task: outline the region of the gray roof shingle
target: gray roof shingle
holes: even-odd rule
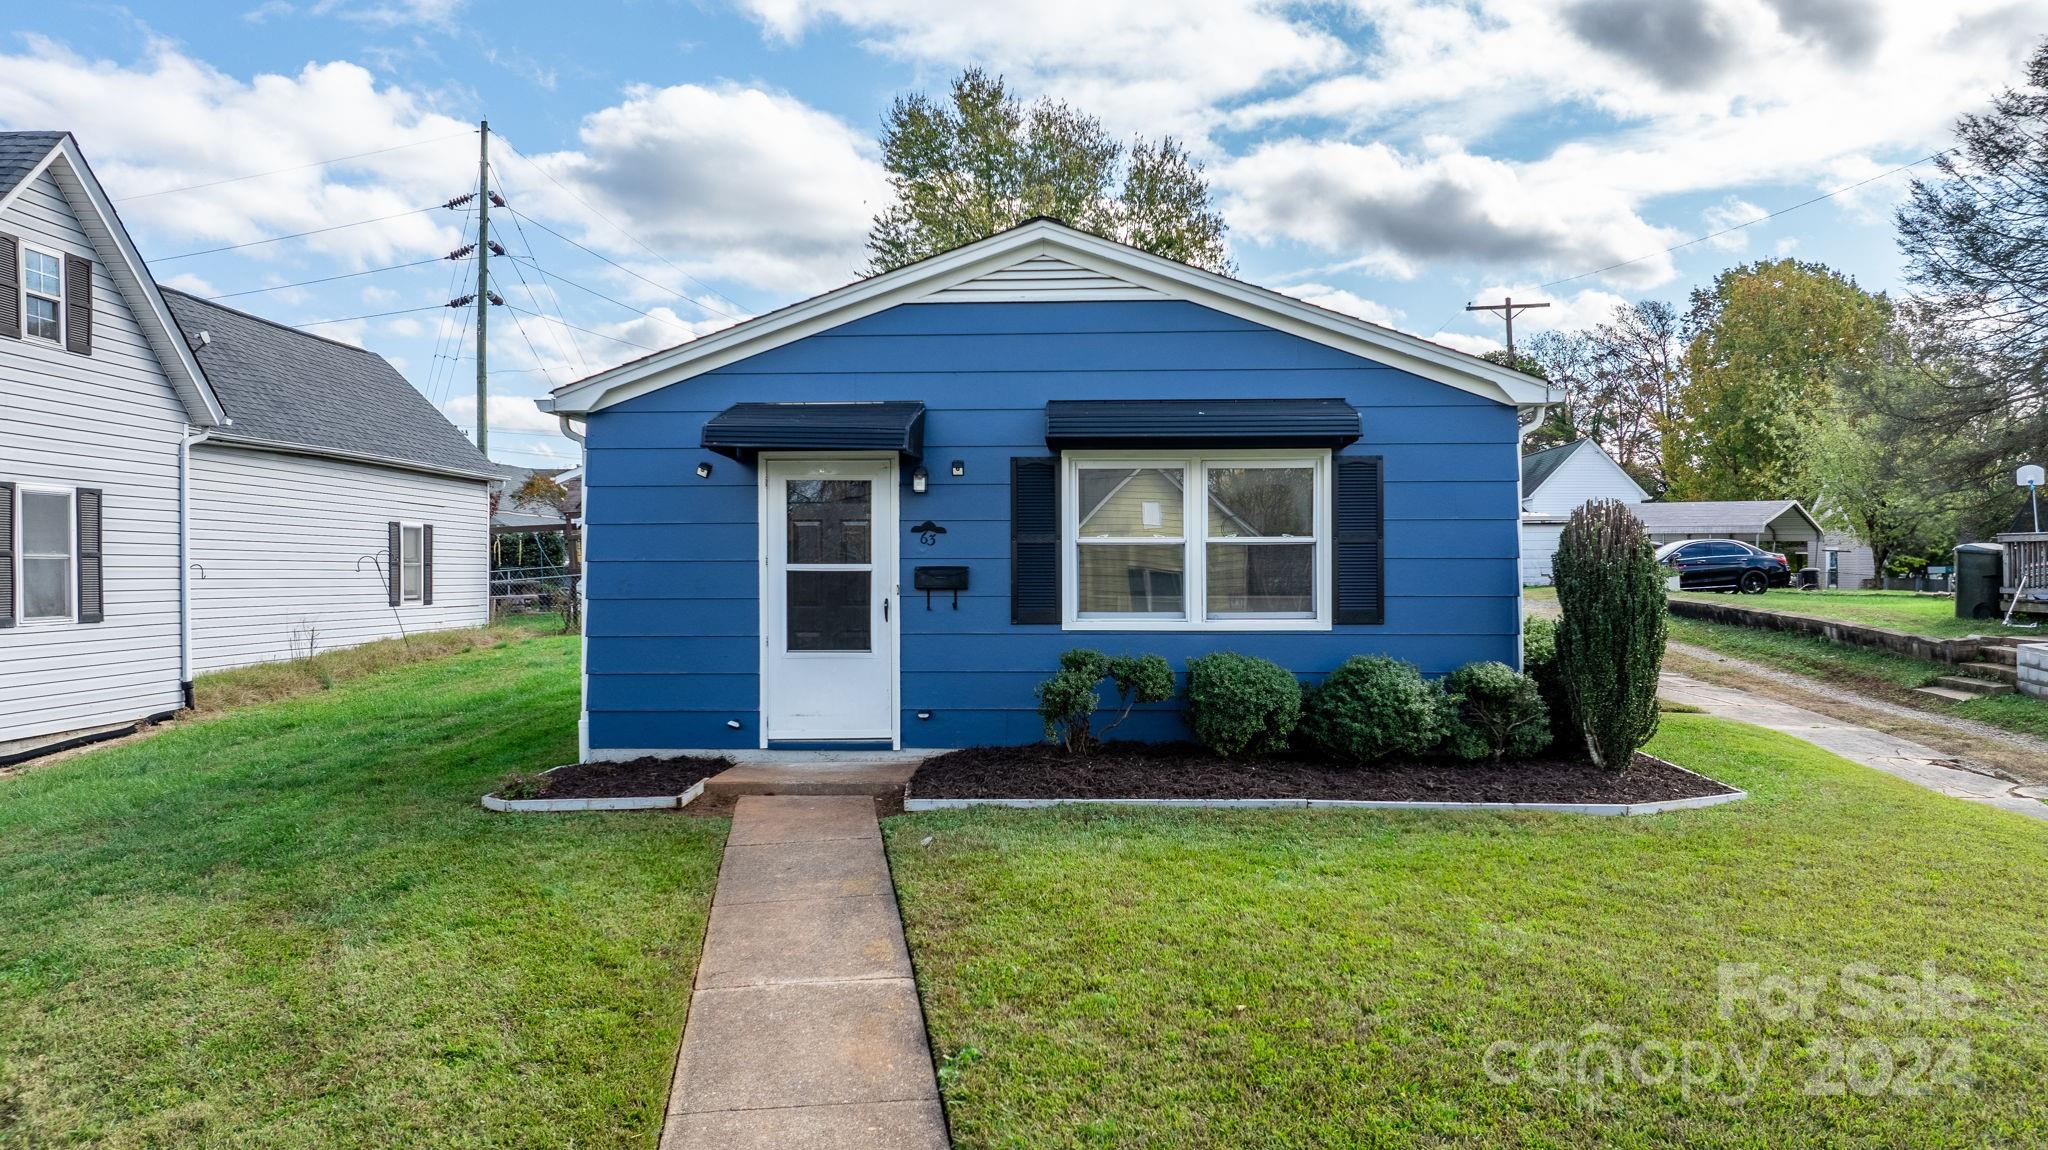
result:
[[[165,287],[161,292],[189,344],[196,345],[201,331],[208,333],[208,342],[195,354],[230,421],[228,435],[286,445],[332,450],[403,464],[493,476],[497,470],[438,410],[378,354],[275,323]]]
[[[1812,523],[1812,517],[1797,500],[1766,500],[1762,501],[1683,501],[1631,504],[1628,509],[1651,533],[1738,534],[1756,534],[1766,531],[1774,520],[1796,509],[1802,517]]]
[[[1582,439],[1525,454],[1521,460],[1521,495],[1526,498],[1538,490],[1549,477],[1588,440]]]
[[[67,133],[51,131],[0,132],[0,197],[9,194],[64,137]]]

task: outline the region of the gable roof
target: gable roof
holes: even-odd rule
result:
[[[585,415],[891,307],[931,297],[1003,269],[1043,267],[1046,259],[1058,261],[1057,275],[1072,278],[1075,269],[1113,278],[1127,288],[1187,301],[1379,362],[1508,405],[1553,403],[1555,394],[1544,382],[1486,360],[1384,326],[1322,308],[1277,292],[1148,253],[1041,217],[989,237],[840,288],[562,386],[539,402],[542,409],[566,416]]]
[[[1767,530],[1772,522],[1791,511],[1797,511],[1818,537],[1823,529],[1797,500],[1770,501],[1684,501],[1634,504],[1628,508],[1650,533],[1729,534],[1760,534]]]
[[[40,167],[42,162],[65,136],[61,131],[0,132],[0,198],[4,198]]]
[[[1521,457],[1521,494],[1525,497],[1532,495],[1582,446],[1591,440],[1582,439],[1538,450]]]
[[[381,356],[362,348],[321,337],[171,289],[162,292],[186,339],[199,347],[198,356],[224,408],[228,424],[211,438],[460,475],[495,478],[499,473],[443,415]]]
[[[159,364],[186,409],[189,423],[210,428],[225,418],[202,369],[179,332],[160,291],[113,206],[69,132],[0,132],[0,211],[5,211],[37,174],[47,170],[93,246],[102,267],[127,304]]]

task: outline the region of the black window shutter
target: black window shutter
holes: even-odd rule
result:
[[[20,252],[18,239],[14,235],[0,234],[0,336],[18,339],[23,337],[20,288]]]
[[[433,525],[427,524],[421,528],[422,564],[422,604],[433,604],[434,586],[434,564]]]
[[[391,521],[387,523],[387,563],[388,605],[396,607],[402,603],[402,547],[401,526],[399,522]]]
[[[1059,461],[1058,457],[1016,457],[1012,459],[1011,490],[1011,588],[1013,624],[1058,624],[1061,620],[1060,602]]]
[[[93,262],[84,258],[67,254],[64,258],[64,324],[67,350],[75,354],[90,355],[92,350],[93,316],[92,305]]]
[[[0,630],[15,626],[14,484],[0,482]]]
[[[1336,624],[1380,624],[1384,622],[1384,501],[1382,457],[1372,456],[1340,456],[1335,459],[1334,510],[1335,534],[1335,620]]]
[[[104,618],[104,564],[102,551],[103,509],[102,493],[99,489],[81,488],[76,491],[78,622],[86,624],[101,623]]]

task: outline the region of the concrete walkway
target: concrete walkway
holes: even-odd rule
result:
[[[1843,757],[1955,798],[1981,803],[2048,821],[2048,804],[2019,793],[2013,783],[1954,767],[1952,758],[1922,744],[1849,723],[1763,696],[1667,672],[1661,676],[1659,693],[1665,700],[1697,707],[1708,714],[1774,730],[1799,738]]]
[[[871,796],[746,796],[737,799],[666,1117],[660,1150],[803,1150],[945,1150],[948,1143],[925,1029]]]

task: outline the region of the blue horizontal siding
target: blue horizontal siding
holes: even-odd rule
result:
[[[737,401],[916,399],[926,403],[927,494],[899,493],[903,733],[907,746],[942,746],[1030,741],[1041,736],[1031,691],[1069,646],[1164,653],[1180,672],[1189,656],[1228,649],[1271,658],[1312,682],[1354,653],[1377,652],[1407,659],[1434,676],[1476,659],[1516,660],[1519,625],[1517,427],[1512,409],[1366,360],[1184,302],[914,305],[892,309],[608,409],[588,421],[588,654],[590,730],[593,747],[755,747],[759,738],[758,471],[698,447],[703,421]],[[1362,410],[1364,438],[1347,451],[1386,459],[1386,623],[1316,632],[1075,632],[1009,624],[1009,459],[1045,455],[1043,406],[1050,398],[1344,397]],[[958,598],[907,591],[917,564],[966,565],[971,589]],[[1143,738],[1186,737],[1174,706],[1144,709],[1120,732]],[[929,518],[947,529],[928,547],[907,527]],[[957,458],[968,473],[956,481],[946,469]],[[693,474],[700,461],[713,464],[709,480]]]

